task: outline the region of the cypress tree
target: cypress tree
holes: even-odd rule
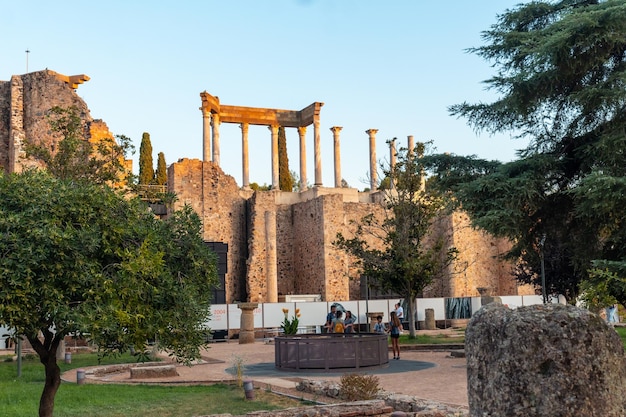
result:
[[[143,132],[142,139],[140,147],[139,164],[139,184],[144,185],[148,185],[153,183],[154,177],[154,173],[152,153],[152,147],[149,133]]]
[[[165,158],[163,152],[159,152],[158,155],[157,165],[157,169],[155,175],[155,180],[157,185],[165,185],[167,182],[167,168]]]
[[[278,132],[278,147],[279,169],[279,188],[283,191],[287,191],[291,192],[293,189],[293,179],[290,172],[289,168],[289,164],[287,151],[286,136],[284,127],[280,125]]]

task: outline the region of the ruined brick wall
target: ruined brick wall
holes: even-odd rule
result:
[[[265,218],[266,212],[272,213],[276,213],[277,209],[275,202],[275,192],[255,192],[249,202],[249,221],[248,252],[246,282],[249,302],[260,302],[264,301],[267,294],[267,286],[266,265],[267,255],[266,246],[267,238],[265,224]],[[285,286],[278,282],[278,292]],[[277,246],[277,255],[280,252],[281,248]],[[280,239],[277,238],[277,245],[280,244]],[[277,219],[277,228],[280,227]],[[276,236],[279,236],[278,230]]]
[[[0,81],[0,167],[6,172],[20,172],[26,167],[39,165],[35,162],[26,159],[23,147],[26,140],[38,145],[44,145],[50,148],[53,152],[60,137],[51,132],[46,115],[51,108],[58,106],[63,108],[74,107],[78,110],[78,115],[85,124],[85,134],[95,141],[105,137],[109,138],[113,136],[104,122],[93,120],[86,104],[69,84],[63,80],[61,75],[49,70],[44,70],[26,74],[12,76],[9,82]]]
[[[200,160],[184,158],[168,167],[168,190],[177,193],[178,200],[172,207],[178,209],[185,205],[189,205],[201,218],[203,225],[203,237],[205,241],[228,243],[228,261],[226,279],[226,298],[230,303],[236,300],[245,301],[245,269],[247,233],[246,226],[246,200],[242,195],[233,177],[227,175],[217,166],[210,162],[204,163]]]
[[[11,83],[6,81],[0,81],[0,169],[8,173],[9,169],[9,131],[11,107],[10,93],[11,89]]]

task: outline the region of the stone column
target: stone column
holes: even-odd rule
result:
[[[322,186],[322,170],[321,155],[320,132],[320,123],[318,119],[314,119],[314,151],[315,173],[315,186]]]
[[[426,308],[428,309],[425,309],[425,329],[428,330],[436,330],[436,326],[435,315],[434,309],[430,308]]]
[[[377,322],[377,317],[382,315],[383,319],[383,323],[384,321],[384,313],[382,312],[368,312],[367,314],[369,325],[369,332],[374,334],[375,330],[375,326]]]
[[[338,126],[334,126],[329,129],[333,132],[334,152],[334,166],[335,188],[341,188],[342,181],[341,174],[340,151],[340,132],[343,128]]]
[[[370,191],[375,191],[376,189],[378,180],[377,175],[376,152],[376,134],[378,131],[378,129],[370,129],[365,132],[369,135],[370,162]]]
[[[265,301],[273,303],[278,302],[277,273],[277,259],[276,230],[277,228],[276,213],[271,211],[266,211],[265,216],[266,265],[266,283],[267,291]]]
[[[219,166],[220,164],[220,152],[219,133],[220,117],[218,113],[213,113],[211,122],[212,126],[212,137],[213,153],[212,151],[213,159],[213,163]]]
[[[390,172],[391,170],[390,185],[391,189],[395,189],[395,174],[396,156],[397,152],[396,151],[396,139],[398,139],[394,137],[390,142]]]
[[[258,303],[238,303],[237,306],[242,312],[240,321],[240,325],[239,344],[245,344],[254,343],[255,339],[254,328],[254,310],[258,307]]]
[[[306,159],[306,126],[302,126],[298,128],[299,139],[300,145],[300,191],[306,191],[307,187],[307,182]]]
[[[279,170],[278,147],[278,125],[272,125],[268,127],[271,132],[271,151],[272,173],[272,190],[280,190],[279,181]]]
[[[211,131],[211,127],[210,112],[203,109],[202,111],[203,117],[203,162],[207,162],[211,161],[211,141],[210,137]]]
[[[413,135],[409,135],[407,138],[407,145],[408,153],[413,153],[414,149],[414,137]]]
[[[245,189],[249,189],[249,156],[248,137],[249,123],[241,123],[240,127],[242,131],[242,187]]]

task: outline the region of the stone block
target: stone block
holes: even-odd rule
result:
[[[179,375],[174,365],[163,365],[159,366],[150,366],[130,368],[130,375],[131,379],[140,379],[161,378],[174,377]]]
[[[620,417],[626,415],[626,363],[623,345],[618,335],[598,316],[586,310],[567,305],[539,305],[523,307],[513,310],[494,302],[484,307],[473,316],[466,331],[465,351],[467,356],[468,396],[471,416],[493,416],[522,417],[557,416],[562,417],[587,416]]]

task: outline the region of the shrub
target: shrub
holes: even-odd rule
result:
[[[357,401],[374,399],[380,390],[378,377],[371,375],[357,374],[351,373],[353,374],[345,374],[341,377],[340,384],[340,397],[348,401]]]

